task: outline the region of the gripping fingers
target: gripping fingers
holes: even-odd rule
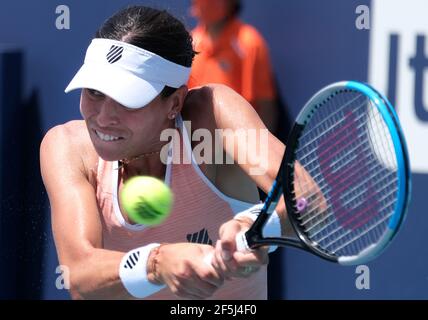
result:
[[[174,294],[180,297],[191,299],[205,299],[211,297],[214,292],[219,288],[207,283],[195,276],[193,278],[180,281],[181,280],[176,280],[174,284],[174,288],[171,290]]]
[[[235,239],[236,245],[236,250],[239,252],[249,252],[253,250],[249,247],[246,237],[246,232],[242,231],[237,234]]]

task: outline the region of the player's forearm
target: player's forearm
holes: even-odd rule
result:
[[[101,249],[93,249],[85,255],[85,259],[69,263],[70,273],[70,292],[73,299],[130,299],[132,298],[122,284],[119,274],[119,266],[124,253],[120,252]]]
[[[285,203],[284,198],[282,195],[281,197],[276,208],[276,212],[277,212],[280,219],[281,227],[281,234],[284,238],[284,236],[289,236],[294,233],[293,229],[288,217]]]

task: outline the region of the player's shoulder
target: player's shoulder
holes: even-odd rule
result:
[[[212,99],[213,91],[217,85],[218,84],[206,84],[200,86],[194,87],[190,89],[189,90],[186,97],[184,107],[187,108],[191,107],[192,108],[199,107],[203,104]]]
[[[189,90],[185,101],[185,105],[189,104],[192,105],[196,105],[205,104],[212,101],[216,98],[217,95],[221,94],[221,95],[225,94],[232,95],[238,93],[230,87],[226,85],[219,83],[208,83],[201,86],[195,87]]]
[[[210,83],[199,87],[192,88],[188,93],[182,111],[183,119],[191,121],[192,131],[202,128],[212,130],[222,127],[221,120],[227,117],[230,119],[235,116],[236,112],[232,112],[242,108],[248,108],[248,103],[241,95],[231,88],[223,84],[215,83]]]
[[[212,117],[211,117],[213,106],[213,92],[214,88],[210,85],[204,85],[190,89],[186,97],[183,107],[182,112],[183,120],[190,121],[192,126],[192,130],[195,130],[199,128],[206,128],[210,123],[210,117],[212,122]]]
[[[74,120],[63,124],[57,125],[48,130],[43,139],[41,145],[43,147],[55,147],[59,148],[64,147],[70,147],[74,145],[84,144],[88,137],[87,130],[84,121],[80,120]]]
[[[82,157],[86,157],[94,152],[91,150],[93,149],[85,123],[81,120],[74,120],[52,127],[45,135],[40,146],[40,150],[41,160],[49,158],[67,162],[76,161],[80,163],[84,160]]]
[[[192,88],[188,93],[186,97],[183,109],[183,114],[187,116],[192,119],[196,117],[209,117],[211,113],[214,113],[216,108],[229,106],[230,104],[221,102],[226,101],[230,101],[240,95],[231,88],[223,84],[217,83],[209,83],[202,86]]]

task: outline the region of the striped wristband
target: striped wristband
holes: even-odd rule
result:
[[[136,298],[143,298],[153,294],[167,286],[164,285],[154,284],[147,279],[147,261],[150,254],[151,250],[161,245],[157,243],[153,243],[148,245],[132,250],[125,254],[121,261],[119,269],[119,275],[122,282],[129,294]]]

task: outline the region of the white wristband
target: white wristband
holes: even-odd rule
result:
[[[137,298],[143,298],[153,294],[167,286],[163,285],[159,285],[150,282],[147,277],[147,261],[152,249],[161,245],[157,243],[153,243],[148,245],[132,250],[125,254],[121,261],[119,269],[119,275],[124,286],[130,295]]]
[[[277,212],[275,210],[269,218],[265,225],[263,229],[263,237],[281,237],[281,228],[280,219]],[[264,204],[260,203],[255,205],[244,211],[240,212],[234,216],[234,219],[237,219],[241,217],[246,217],[251,218],[253,222],[257,219],[258,215],[262,208]],[[269,246],[269,254],[277,249],[277,246]]]

